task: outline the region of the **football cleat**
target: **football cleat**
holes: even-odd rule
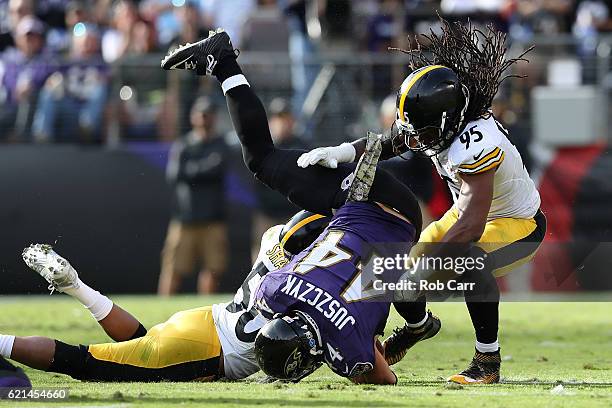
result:
[[[210,31],[208,38],[199,41],[195,43],[188,43],[177,48],[164,57],[161,63],[161,67],[166,70],[195,70],[198,75],[214,75],[214,71],[219,61],[225,58],[237,58],[239,51],[233,48],[229,35],[220,28],[215,31]]]
[[[449,382],[465,385],[478,384],[487,384],[498,383],[500,379],[500,368],[501,362],[500,351],[489,353],[482,353],[476,350],[475,354],[468,368],[460,373],[447,378]]]
[[[78,275],[74,268],[70,265],[68,261],[60,256],[52,249],[51,245],[43,244],[32,244],[23,250],[22,257],[26,265],[43,277],[49,284],[49,288],[51,294],[55,291],[62,293],[69,288],[78,288]]]
[[[385,359],[389,365],[395,364],[403,359],[409,349],[420,341],[428,339],[434,336],[440,331],[441,325],[440,319],[428,311],[428,318],[424,324],[417,328],[413,328],[406,326],[394,329],[393,334],[384,341],[383,345],[385,352]]]

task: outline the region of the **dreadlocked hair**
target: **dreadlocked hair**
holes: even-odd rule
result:
[[[462,24],[457,22],[451,23],[439,16],[442,26],[442,34],[436,34],[430,28],[430,34],[420,34],[430,44],[424,45],[415,35],[416,49],[410,50],[390,48],[410,55],[410,68],[414,70],[429,65],[442,65],[452,69],[457,75],[461,83],[468,88],[470,97],[464,118],[470,121],[490,117],[490,107],[501,83],[505,80],[512,77],[523,78],[518,75],[504,75],[505,71],[512,65],[519,61],[530,62],[523,57],[535,47],[530,47],[516,58],[506,59],[506,53],[507,49],[505,45],[506,34],[496,30],[492,24],[487,25],[485,31],[473,27],[472,23]]]

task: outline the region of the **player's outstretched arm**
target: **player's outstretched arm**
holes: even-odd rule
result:
[[[261,102],[251,88],[236,59],[238,54],[232,45],[229,36],[223,30],[217,30],[199,42],[182,46],[168,54],[161,63],[162,68],[168,70],[182,69],[195,71],[198,75],[214,75],[220,83],[225,96],[233,125],[240,140],[245,163],[258,179],[272,189],[277,191],[299,207],[318,214],[332,214],[332,209],[339,208],[346,200],[346,183],[354,167],[342,166],[334,171],[318,166],[297,166],[297,160],[305,151],[296,149],[276,149],[271,138],[265,111]],[[371,199],[397,209],[410,219],[420,232],[421,216],[417,201],[410,190],[384,172],[377,172],[377,180],[372,187]],[[352,161],[357,157],[351,153],[360,143],[348,144],[341,148],[335,163],[331,160],[330,165]],[[392,195],[383,190],[393,189],[397,193]],[[381,157],[385,157],[384,145]],[[365,141],[361,151],[365,150]]]
[[[390,368],[384,357],[384,349],[379,340],[375,339],[375,359],[374,368],[370,371],[362,375],[351,378],[351,381],[357,384],[366,384],[389,385],[396,385],[398,380],[396,375]]]
[[[336,168],[339,163],[346,163],[359,160],[365,151],[368,138],[364,137],[350,143],[345,142],[337,146],[319,147],[303,154],[299,157],[297,163],[299,167],[305,168],[313,165],[318,164],[324,167],[332,168]],[[396,156],[395,152],[392,145],[390,135],[390,130],[383,135],[382,144],[382,152],[380,156],[380,160],[386,160]]]

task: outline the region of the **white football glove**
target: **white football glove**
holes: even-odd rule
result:
[[[298,158],[297,163],[299,167],[305,168],[312,165],[318,164],[325,167],[332,168],[337,168],[338,163],[345,163],[354,161],[356,155],[356,151],[353,145],[349,143],[343,143],[338,146],[324,147],[316,148],[308,152],[303,154]]]

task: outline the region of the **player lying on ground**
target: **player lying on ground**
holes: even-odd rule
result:
[[[405,242],[407,251],[418,235],[421,225],[420,210],[416,199],[410,190],[385,171],[376,171],[367,202],[346,202],[349,187],[354,176],[355,164],[342,164],[333,170],[322,167],[299,168],[295,161],[305,151],[276,149],[271,139],[263,106],[250,87],[236,60],[236,54],[226,33],[220,30],[200,42],[184,46],[170,53],[162,62],[163,69],[190,69],[201,75],[214,75],[220,81],[234,126],[242,146],[245,163],[260,181],[279,192],[300,207],[317,213],[330,214],[332,209],[338,209],[328,228],[312,246],[294,258],[287,266],[263,279],[257,292],[256,306],[264,316],[282,315],[267,324],[258,336],[259,341],[258,356],[262,370],[277,378],[298,379],[313,371],[323,360],[339,375],[350,377],[355,381],[387,384],[396,382],[396,378],[375,345],[375,337],[381,332],[389,312],[389,303],[360,301],[354,292],[360,292],[359,261],[368,257],[368,244],[374,242]],[[414,335],[414,342],[434,335],[439,329],[439,321],[431,316],[428,320],[430,330]],[[353,286],[353,292],[346,289]]]
[[[115,343],[75,346],[45,337],[20,337],[0,335],[0,355],[41,370],[66,374],[80,380],[97,381],[174,381],[211,380],[221,377],[232,379],[244,378],[258,371],[253,349],[256,334],[266,321],[253,308],[254,291],[265,274],[287,263],[292,253],[296,254],[313,242],[328,224],[329,217],[301,211],[286,224],[270,228],[263,236],[259,255],[251,271],[231,302],[178,312],[167,321],[148,330],[132,315],[80,280],[74,268],[47,245],[33,245],[24,250],[23,257],[26,264],[50,282],[50,289],[70,295],[83,304]]]
[[[464,384],[498,382],[501,361],[498,342],[499,306],[499,291],[494,276],[501,276],[531,259],[545,236],[546,220],[541,211],[539,194],[506,130],[491,114],[491,104],[506,69],[519,59],[505,59],[504,35],[491,28],[484,34],[468,26],[443,22],[443,33],[427,36],[430,44],[425,51],[431,52],[433,58],[421,49],[410,52],[413,71],[403,82],[397,94],[397,119],[389,138],[384,144],[381,158],[390,158],[409,149],[429,156],[440,175],[447,182],[454,199],[454,206],[439,220],[432,223],[424,230],[414,251],[416,255],[433,250],[429,243],[452,243],[453,249],[465,245],[465,254],[486,255],[489,274],[478,273],[474,290],[465,291],[464,296],[476,334],[475,355],[469,367],[448,380]],[[414,302],[395,305],[416,320],[399,330],[384,343],[387,361],[391,364],[401,360],[412,343],[413,332],[423,330],[417,319],[426,320],[426,299],[424,294]],[[317,148],[299,158],[299,164],[306,167],[316,163],[331,168],[358,158],[363,150],[364,140],[351,144],[345,143],[337,147]],[[435,247],[439,254],[450,246]]]

